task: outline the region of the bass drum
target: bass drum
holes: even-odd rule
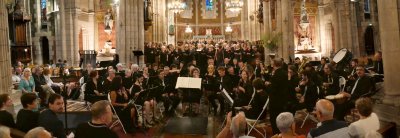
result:
[[[336,64],[345,66],[346,65],[350,63],[353,57],[353,55],[348,49],[344,48],[343,48],[339,50],[335,55],[333,59],[333,60]]]

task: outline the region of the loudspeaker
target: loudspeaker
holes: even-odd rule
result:
[[[67,125],[68,125],[66,129],[76,129],[78,125],[82,123],[89,122],[91,119],[91,112],[89,111],[82,111],[78,112],[67,112]],[[57,115],[58,119],[62,121],[65,128],[65,115],[64,113],[60,113],[58,114]]]

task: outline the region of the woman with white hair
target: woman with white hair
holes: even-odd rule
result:
[[[303,135],[297,135],[295,132],[295,124],[293,114],[289,112],[283,112],[278,115],[276,119],[276,123],[278,128],[281,133],[274,136],[271,138],[305,138],[305,136]]]
[[[31,70],[29,68],[25,68],[23,73],[23,77],[22,75],[21,80],[19,86],[19,90],[20,90],[24,93],[30,92],[34,92],[35,90],[35,84],[34,79],[31,74]]]

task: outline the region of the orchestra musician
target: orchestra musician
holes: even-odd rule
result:
[[[322,77],[322,82],[323,80],[322,86],[322,90],[323,90],[320,97],[325,97],[327,95],[336,95],[340,91],[339,82],[339,76],[335,73],[332,71],[334,70],[333,66],[329,63],[326,63],[324,67],[324,75]]]
[[[101,85],[98,79],[99,77],[98,72],[94,70],[90,72],[89,75],[90,78],[86,84],[85,90],[84,93],[84,100],[89,102],[91,103],[95,103],[96,101],[105,100],[107,99],[106,95],[101,91]]]
[[[109,70],[108,68],[108,77],[103,81],[101,85],[102,87],[102,92],[106,94],[108,94],[110,92],[111,88],[111,83],[112,81],[115,77],[115,73],[116,73],[114,69],[110,68]]]
[[[139,74],[135,77],[137,78],[131,89],[130,96],[135,102],[135,104],[142,105],[143,105],[144,109],[143,112],[144,120],[144,124],[147,128],[148,127],[154,124],[153,117],[153,109],[155,105],[155,101],[147,96],[149,95],[149,91],[145,91],[144,87],[143,86],[144,79],[143,75]],[[140,123],[139,125],[141,125]]]
[[[298,70],[296,66],[294,65],[290,65],[288,68],[288,79],[289,83],[288,87],[289,95],[288,100],[289,98],[288,108],[291,113],[295,114],[298,103],[298,99],[296,97],[296,93],[295,88],[298,87],[300,80],[299,76],[297,72]]]
[[[199,114],[200,113],[199,108],[200,110],[200,100],[202,96],[202,93],[200,89],[186,89],[182,94],[182,104],[184,112],[185,113],[186,113],[188,106],[188,104],[192,103],[194,105],[193,109],[195,114]],[[190,77],[196,78],[200,78],[200,70],[197,68],[195,68],[190,70]]]
[[[297,95],[298,103],[297,110],[306,108],[308,112],[312,112],[317,101],[319,97],[318,92],[318,86],[313,82],[311,72],[304,70],[305,71],[301,72],[301,76],[302,80],[299,82],[299,86],[295,88],[296,93]]]
[[[115,76],[117,77],[114,77],[111,83],[110,92],[110,98],[112,106],[115,108],[117,114],[121,120],[121,121],[127,132],[132,132],[137,122],[136,121],[136,111],[134,105],[130,105],[129,102],[128,92],[125,89],[122,84],[122,78],[119,76]]]
[[[241,77],[238,84],[234,90],[236,93],[237,97],[234,102],[234,107],[238,107],[247,106],[249,103],[252,97],[254,97],[254,90],[253,86],[248,77],[248,72],[243,70],[240,76]]]
[[[263,79],[257,78],[252,83],[254,87],[255,91],[255,95],[252,98],[252,99],[248,105],[243,107],[244,109],[246,118],[253,119],[257,119],[260,114],[261,114],[261,117],[265,117],[266,115],[266,111],[262,112],[263,110],[263,108],[268,98],[268,96],[264,89],[264,81],[261,80]]]
[[[342,93],[347,100],[342,104],[336,103],[335,106],[335,117],[340,120],[344,120],[344,118],[347,112],[351,109],[355,107],[355,102],[358,98],[363,97],[368,97],[374,94],[375,86],[374,88],[375,84],[372,78],[366,75],[364,66],[358,65],[356,68],[356,73],[358,77],[352,87],[351,91],[340,92],[341,95]]]

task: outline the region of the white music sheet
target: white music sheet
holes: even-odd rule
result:
[[[201,85],[202,79],[200,78],[184,77],[178,77],[176,85],[175,89],[176,88],[190,88],[201,89]]]

